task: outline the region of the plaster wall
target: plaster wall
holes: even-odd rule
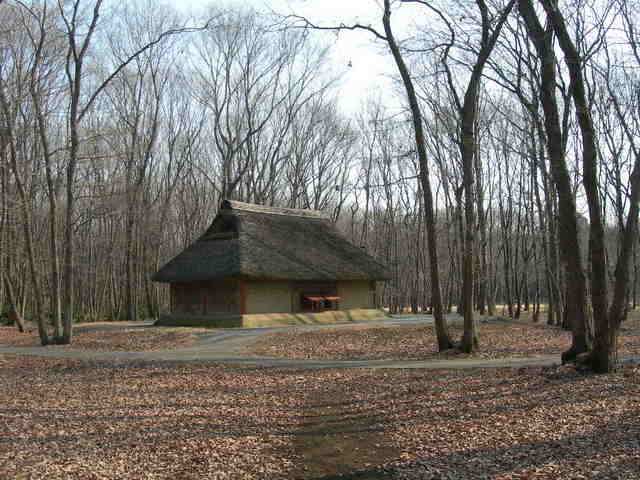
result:
[[[292,298],[291,281],[286,281],[267,280],[265,281],[245,281],[246,295],[246,314],[288,313],[292,312]]]
[[[368,309],[375,308],[373,300],[373,294],[375,285],[368,281],[337,281],[337,293],[341,298],[339,306],[340,310],[355,309]]]

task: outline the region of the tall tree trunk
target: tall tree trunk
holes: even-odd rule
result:
[[[439,351],[444,351],[452,347],[443,311],[437,249],[436,224],[432,193],[423,127],[422,115],[411,77],[399,49],[391,28],[391,13],[390,0],[384,0],[384,7],[383,22],[386,39],[403,82],[412,115],[416,147],[420,166],[420,181],[423,193],[423,198],[425,210],[425,224],[427,235],[427,245],[430,263],[431,291],[431,298],[436,328]]]
[[[60,265],[58,246],[57,217],[57,197],[58,191],[52,169],[52,157],[45,114],[43,108],[44,94],[42,80],[39,76],[40,72],[40,66],[44,59],[44,49],[47,42],[48,31],[46,25],[48,14],[47,4],[43,4],[43,8],[40,17],[38,18],[39,34],[37,38],[31,37],[35,50],[33,63],[30,74],[29,91],[33,106],[38,129],[38,135],[45,166],[47,190],[47,195],[49,206],[49,253],[51,265],[51,290],[49,295],[51,316],[54,328],[53,337],[55,343],[61,342],[62,332],[61,292]]]
[[[469,106],[463,115],[461,144],[462,154],[464,195],[464,228],[462,264],[462,289],[461,304],[464,323],[464,330],[461,345],[461,350],[466,353],[472,353],[478,346],[478,341],[473,304],[474,265],[475,197],[473,186],[474,182],[474,174],[473,169],[475,152],[475,119],[480,78],[478,75],[476,84],[470,84],[465,97],[465,107],[469,101]]]
[[[591,118],[589,105],[586,99],[585,84],[582,72],[582,60],[567,30],[565,22],[556,5],[546,0],[541,0],[564,55],[565,61],[570,77],[570,88],[582,137],[583,183],[587,197],[590,219],[589,252],[591,260],[591,300],[595,322],[595,340],[591,366],[598,372],[610,372],[615,364],[612,355],[615,349],[615,334],[609,323],[607,308],[607,271],[604,227],[598,187],[597,156],[596,135]],[[617,314],[625,298],[623,294],[619,305],[611,304]]]
[[[5,129],[0,132],[3,137],[3,141],[8,146],[9,152],[9,162],[18,192],[22,210],[22,225],[27,253],[27,258],[32,289],[34,309],[34,314],[36,318],[40,339],[43,346],[49,344],[49,338],[43,314],[42,299],[37,267],[36,269],[35,250],[33,243],[33,233],[32,216],[30,196],[27,192],[18,163],[18,154],[16,144],[16,139],[11,119],[9,103],[5,93],[4,84],[0,84],[0,108],[5,118],[6,122]]]
[[[135,259],[138,258],[135,251],[134,229],[136,217],[135,212],[137,209],[137,191],[130,196],[134,198],[129,202],[129,212],[127,213],[125,237],[125,312],[126,320],[131,321],[138,321],[137,295],[137,291],[135,279]],[[129,188],[137,188],[133,186]]]
[[[572,347],[562,354],[562,361],[573,360],[578,354],[588,351],[591,343],[586,327],[585,303],[586,299],[586,281],[581,259],[579,243],[576,210],[570,178],[564,156],[563,141],[558,107],[556,97],[556,61],[553,49],[553,37],[551,28],[543,29],[535,13],[531,0],[519,0],[519,8],[530,38],[534,44],[541,64],[540,96],[545,118],[544,124],[547,137],[547,147],[552,175],[558,195],[558,201],[560,252],[566,268],[567,288],[566,308],[569,321],[572,327]]]
[[[631,188],[628,219],[622,235],[621,247],[617,258],[613,298],[608,309],[606,248],[604,226],[598,186],[598,154],[596,135],[586,96],[582,59],[568,31],[562,15],[556,5],[547,0],[540,0],[552,24],[565,58],[565,62],[570,74],[570,88],[582,137],[583,182],[587,198],[590,218],[589,253],[591,261],[591,302],[593,306],[595,333],[593,349],[588,361],[592,369],[599,373],[609,373],[615,369],[616,361],[617,333],[626,309],[625,303],[629,273],[629,261],[637,228],[640,198],[640,156],[636,155],[633,170],[630,178]]]
[[[23,319],[21,314],[16,305],[14,296],[13,291],[12,281],[7,272],[4,276],[7,296],[7,303],[9,308],[8,313],[8,317],[10,321],[15,324],[20,332],[25,332],[25,328]]]
[[[77,161],[79,146],[78,127],[77,122],[71,120],[72,125],[70,129],[71,139],[69,159],[67,167],[66,184],[66,206],[64,232],[63,282],[63,309],[64,313],[63,322],[63,333],[61,343],[68,344],[72,343],[74,314],[74,245],[75,241],[74,228],[75,198],[74,184],[75,182],[75,172]]]

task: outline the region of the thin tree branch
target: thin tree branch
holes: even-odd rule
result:
[[[100,85],[94,92],[78,116],[79,122],[89,110],[98,96],[121,71],[140,55],[154,46],[158,44],[168,37],[180,34],[202,31],[209,29],[213,20],[213,18],[207,21],[205,25],[198,27],[189,27],[170,29],[158,35],[156,39],[140,48],[133,53],[112,72]]]
[[[356,24],[349,25],[341,24],[338,26],[323,26],[317,25],[311,22],[306,18],[298,15],[287,15],[283,20],[292,19],[297,22],[302,22],[302,25],[294,25],[288,28],[310,28],[316,30],[338,31],[351,30],[351,31],[358,30],[364,30],[370,32],[377,38],[381,40],[387,41],[387,37],[379,32],[374,28],[368,25]]]

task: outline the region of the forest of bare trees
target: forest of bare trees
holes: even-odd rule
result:
[[[388,265],[394,278],[381,287],[381,298],[390,311],[459,311],[465,318],[464,350],[471,351],[478,341],[473,328],[478,314],[519,316],[525,311],[535,319],[572,329],[574,341],[566,360],[591,351],[590,364],[597,371],[609,371],[615,359],[615,334],[627,311],[640,303],[637,221],[640,190],[640,24],[636,0],[573,0],[556,4],[550,0],[384,1],[377,26],[357,24],[324,25],[303,17],[267,15],[247,8],[213,7],[199,20],[151,1],[125,4],[98,0],[0,2],[0,300],[6,320],[38,322],[42,342],[70,343],[73,322],[152,318],[167,305],[167,291],[149,280],[158,267],[198,237],[212,220],[222,197],[272,205],[325,210],[348,238]],[[332,34],[348,28],[385,46],[398,65],[397,94],[407,109],[390,108],[384,95],[364,102],[357,114],[346,115],[340,104],[340,81],[330,60]],[[395,25],[394,12],[413,8],[415,25]],[[450,348],[445,327],[440,347]]]

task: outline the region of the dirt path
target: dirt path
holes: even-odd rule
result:
[[[246,347],[254,343],[260,336],[292,328],[326,328],[322,326],[308,326],[306,327],[282,327],[220,330],[210,334],[203,335],[195,346],[166,350],[139,352],[121,352],[64,350],[53,347],[0,347],[0,354],[11,354],[32,355],[44,357],[72,358],[92,360],[107,359],[126,361],[189,363],[219,363],[251,366],[305,368],[310,369],[340,369],[359,368],[382,369],[434,369],[518,368],[532,366],[553,366],[561,363],[557,355],[545,355],[532,358],[475,359],[453,360],[312,360],[260,357],[250,357],[245,354]],[[405,316],[401,318],[392,318],[384,323],[385,326],[416,325],[422,323],[430,323],[430,316]],[[635,360],[630,358],[622,358],[623,361]]]
[[[432,372],[428,369],[477,369],[507,367],[550,366],[560,362],[557,355],[523,359],[398,361],[394,360],[299,360],[249,357],[246,348],[262,336],[290,328],[222,330],[201,332],[196,346],[150,352],[104,352],[69,350],[56,347],[0,347],[0,360],[3,353],[96,360],[121,360],[132,363],[91,362],[86,370],[61,365],[33,372],[39,378],[30,389],[31,399],[47,394],[63,398],[48,387],[50,374],[82,386],[85,377],[88,387],[71,387],[81,412],[68,418],[69,403],[58,409],[55,423],[48,417],[55,411],[47,404],[31,411],[32,400],[3,413],[17,425],[40,422],[53,442],[61,442],[102,460],[104,446],[94,439],[110,438],[109,459],[125,459],[123,464],[129,467],[131,445],[143,445],[153,437],[153,451],[177,452],[179,467],[190,473],[195,464],[203,469],[212,456],[183,456],[184,445],[211,445],[208,435],[215,435],[216,441],[243,444],[248,440],[267,446],[258,454],[263,458],[281,458],[285,446],[292,458],[287,478],[326,480],[389,480],[393,478],[450,478],[424,470],[425,465],[438,471],[451,471],[456,479],[456,470],[467,464],[466,456],[490,473],[514,468],[502,458],[533,458],[521,468],[536,469],[547,464],[547,451],[578,459],[600,436],[569,436],[567,442],[498,446],[514,427],[520,429],[521,438],[528,438],[530,419],[549,424],[549,431],[555,432],[556,423],[548,420],[549,411],[538,408],[547,401],[557,402],[554,419],[581,418],[587,382],[593,382],[596,401],[620,402],[621,385],[612,386],[596,375],[562,382],[550,374],[528,370]],[[624,460],[626,452],[618,446],[625,441],[633,455],[637,448],[633,417],[634,397],[630,394],[627,407],[621,406],[614,423],[607,414],[602,432],[610,433],[618,425],[627,432],[614,437],[618,456]],[[82,437],[62,433],[79,423],[90,427]],[[103,399],[104,385],[118,385],[116,398]],[[39,452],[44,460],[54,459],[53,449],[43,442]],[[269,367],[274,369],[250,368],[224,369],[214,364]],[[69,461],[76,468],[94,468],[99,462],[90,463],[82,456],[82,466]],[[86,411],[87,402],[96,402],[95,414]],[[232,454],[221,456],[221,463],[238,457]],[[489,419],[500,419],[493,433]],[[31,363],[39,360],[21,358],[15,362]],[[276,367],[308,369],[305,373]],[[440,454],[442,444],[453,446]],[[592,423],[584,423],[586,431],[591,432]],[[406,325],[414,325],[422,319],[412,319]],[[135,414],[122,414],[125,407]],[[462,389],[464,378],[472,379]],[[180,391],[180,401],[171,396]],[[486,431],[494,436],[484,441]],[[392,319],[390,326],[400,325]]]

